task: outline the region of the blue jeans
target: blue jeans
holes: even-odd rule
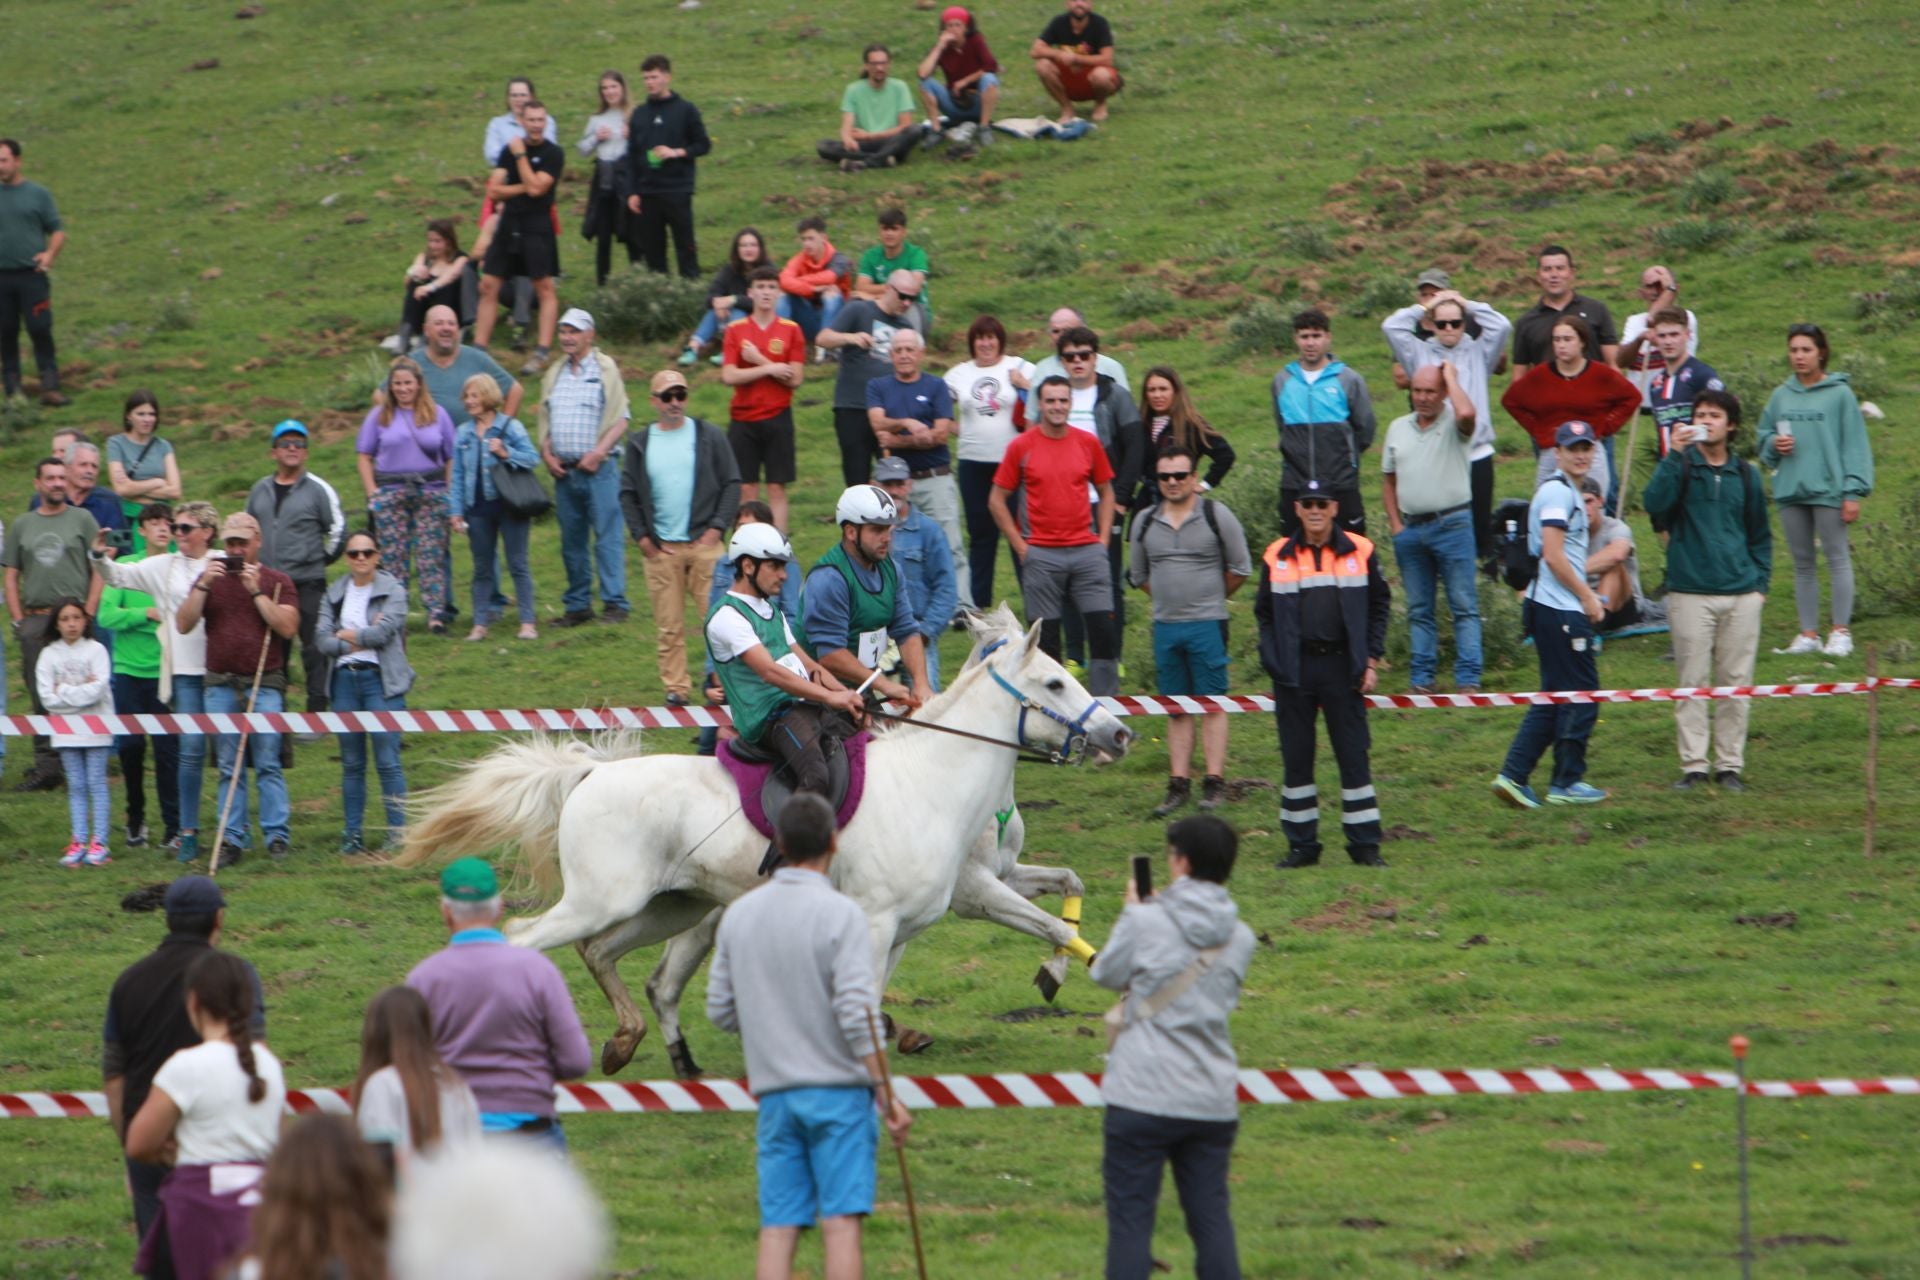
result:
[[[720,334],[720,325],[716,314],[710,306],[692,335],[692,341],[703,346],[712,344]],[[729,322],[745,318],[749,314],[746,310],[736,305],[729,312]],[[782,317],[786,315],[785,295],[783,293],[778,312]]]
[[[372,739],[375,767],[378,774],[388,828],[392,831],[405,827],[404,804],[407,788],[400,757],[400,734],[383,732],[367,734],[355,732],[337,734],[342,764],[342,796],[345,833],[361,835],[367,796],[366,773],[367,740]],[[330,709],[334,711],[392,711],[405,709],[404,697],[390,698],[383,692],[379,666],[370,664],[336,666],[332,679]]]
[[[807,341],[813,344],[821,328],[831,324],[844,304],[845,298],[838,293],[818,300],[782,293],[783,306],[782,315],[793,320],[800,326]]]
[[[984,72],[973,87],[975,91],[965,108],[958,106],[945,82],[936,76],[920,79],[920,88],[935,100],[941,113],[951,124],[965,121],[980,122],[982,110],[982,96],[987,88],[1000,85],[999,77],[991,72]]]
[[[58,749],[67,783],[72,841],[84,845],[89,839],[89,816],[91,816],[91,840],[104,848],[110,844],[109,790],[107,784],[107,766],[110,748],[102,747],[64,747]]]
[[[265,841],[289,839],[290,803],[280,763],[280,734],[254,732],[247,736],[248,758],[259,794],[260,824]],[[220,784],[217,803],[225,805],[229,786],[234,792],[223,841],[232,848],[245,849],[250,845],[249,799],[243,772],[238,786],[233,785],[240,739],[238,734],[217,734],[215,745]],[[213,684],[205,689],[206,711],[236,713],[246,709],[247,688]],[[278,712],[286,710],[283,691],[261,687],[253,707],[257,712]]]
[[[1392,541],[1406,596],[1412,653],[1410,679],[1412,684],[1431,687],[1437,678],[1438,632],[1435,604],[1436,582],[1444,584],[1453,623],[1455,648],[1454,677],[1456,685],[1480,685],[1483,666],[1481,624],[1477,603],[1475,545],[1471,511],[1458,511],[1426,524],[1408,524]]]
[[[146,810],[144,780],[147,734],[116,736],[115,744],[125,788],[127,824],[131,830],[145,825]],[[178,784],[179,766],[179,739],[163,733],[152,738],[155,757],[154,782],[163,821],[168,831],[179,830]],[[164,714],[170,709],[158,698],[158,677],[142,677],[117,672],[111,677],[115,711],[121,715]]]
[[[1551,787],[1567,787],[1584,779],[1587,744],[1599,716],[1596,704],[1579,704],[1536,704],[1530,707],[1513,740],[1501,774],[1525,786],[1535,765],[1551,746],[1555,755]],[[1583,613],[1546,608],[1530,602],[1524,605],[1540,666],[1540,690],[1549,691],[1593,690],[1599,688],[1593,626]]]
[[[200,734],[187,733],[179,736],[177,789],[180,831],[197,831],[206,752],[206,737]],[[172,679],[170,705],[174,713],[198,713],[206,710],[204,676],[175,674]]]
[[[501,613],[496,544],[503,546],[509,571],[516,585],[515,601],[520,623],[535,622],[534,592],[528,553],[531,520],[506,514],[495,517],[471,513],[466,516],[473,569],[472,598],[475,624],[484,625],[497,620]]]
[[[1616,463],[1615,438],[1610,435],[1600,441],[1606,459],[1609,474],[1607,488],[1603,504],[1605,513],[1617,517],[1621,481],[1620,470]]]
[[[554,497],[562,541],[562,559],[568,581],[562,605],[567,613],[583,613],[591,609],[596,568],[602,605],[607,609],[629,610],[625,570],[625,526],[619,503],[620,465],[616,455],[604,461],[597,471],[590,473],[571,467],[556,481]]]

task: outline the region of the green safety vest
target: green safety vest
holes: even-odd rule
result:
[[[851,602],[848,634],[845,645],[863,665],[871,669],[877,668],[888,643],[888,632],[895,615],[899,586],[897,571],[891,557],[881,563],[881,586],[878,592],[865,587],[856,574],[841,545],[837,545],[820,558],[814,567],[829,566],[836,570],[847,584]]]
[[[774,715],[796,700],[791,695],[769,683],[752,671],[739,655],[725,661],[716,661],[716,672],[726,696],[728,709],[735,729],[746,742],[757,745]],[[773,617],[764,618],[730,592],[714,605],[708,616],[709,621],[723,609],[732,608],[746,618],[760,642],[776,662],[789,654],[784,615],[773,601]]]

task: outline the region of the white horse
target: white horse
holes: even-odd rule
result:
[[[647,988],[677,1073],[694,1074],[676,1016],[679,995],[710,946],[721,907],[764,882],[756,872],[767,842],[742,815],[736,785],[718,763],[692,755],[635,756],[578,742],[537,738],[508,743],[467,766],[460,777],[419,797],[420,820],[409,826],[399,865],[513,846],[542,886],[563,885],[560,901],[540,916],[509,921],[504,930],[515,945],[541,950],[574,943],[618,1015],[618,1030],[602,1049],[602,1070],[611,1075],[629,1062],[647,1027],[615,965],[635,948],[671,940]],[[964,916],[993,920],[1087,955],[1074,927],[1033,907],[1023,895],[1080,888],[1072,873],[1017,867],[1018,815],[1006,823],[1016,842],[1009,856],[997,812],[1010,803],[1014,765],[1021,748],[1072,761],[1090,749],[1102,761],[1124,756],[1132,734],[1038,646],[1039,626],[1024,635],[1005,607],[969,619],[976,648],[953,684],[915,714],[921,727],[901,726],[875,736],[868,747],[865,798],[840,836],[832,878],[869,918],[875,975],[884,991],[907,943],[952,908]],[[1055,980],[1065,975],[1064,957],[1049,965]]]

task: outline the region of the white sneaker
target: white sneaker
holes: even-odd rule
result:
[[[399,334],[395,333],[382,340],[378,345],[381,350],[397,355],[401,353],[401,338]]]
[[[1824,652],[1822,643],[1817,635],[1798,634],[1786,648],[1776,648],[1772,651],[1777,655],[1804,655]]]
[[[1830,632],[1823,651],[1828,657],[1847,657],[1853,652],[1853,643],[1849,631],[1836,628]]]

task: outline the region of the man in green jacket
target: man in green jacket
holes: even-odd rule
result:
[[[109,585],[102,590],[97,622],[114,635],[112,689],[114,710],[121,715],[168,713],[170,707],[160,698],[161,650],[157,630],[164,617],[152,595],[136,589]],[[147,735],[118,735],[115,743],[126,791],[126,846],[136,848],[148,844],[144,775]],[[179,834],[179,737],[169,734],[154,736],[155,786],[165,827],[164,841],[171,841]],[[162,554],[169,545],[173,509],[166,503],[153,503],[141,509],[138,526],[151,554]],[[145,557],[129,554],[118,561],[126,565]]]
[[[1691,423],[1675,428],[1673,448],[1659,464],[1642,497],[1646,511],[1670,533],[1667,558],[1668,605],[1678,684],[1682,687],[1749,685],[1753,678],[1765,595],[1771,574],[1771,528],[1765,489],[1755,467],[1732,454],[1729,438],[1742,419],[1739,400],[1730,392],[1708,389],[1696,396]],[[1744,698],[1715,701],[1686,700],[1675,703],[1681,777],[1673,789],[1687,792],[1704,786],[1709,780],[1709,715],[1712,723],[1712,779],[1724,790],[1741,793],[1749,703]]]

